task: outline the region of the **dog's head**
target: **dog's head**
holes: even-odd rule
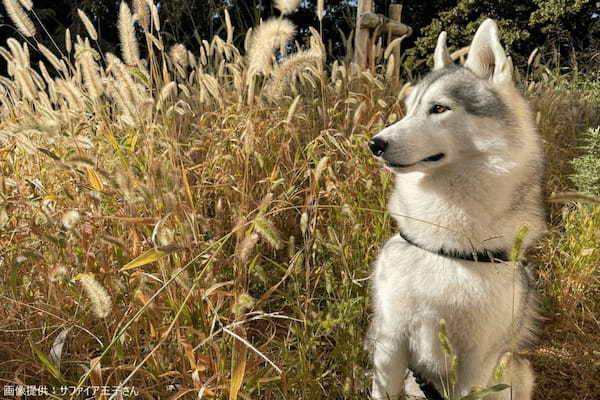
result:
[[[473,39],[465,66],[454,65],[448,51],[445,32],[440,33],[434,55],[434,69],[413,87],[406,99],[406,114],[403,119],[379,132],[369,143],[370,150],[387,168],[397,173],[417,171],[430,173],[456,162],[462,162],[506,150],[510,138],[508,133],[499,137],[498,132],[509,132],[512,118],[510,105],[502,94],[509,88],[514,88],[512,62],[506,55],[499,41],[497,24],[489,18],[480,26]]]

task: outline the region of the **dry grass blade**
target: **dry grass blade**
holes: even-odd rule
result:
[[[230,384],[229,389],[229,400],[237,400],[239,391],[243,382],[246,371],[247,352],[247,348],[245,343],[240,340],[245,338],[245,328],[239,328],[240,335],[236,335],[236,338],[241,338],[235,341],[232,352],[231,363],[232,367]]]
[[[177,309],[177,311],[171,322],[167,328],[162,334],[160,339],[156,345],[152,349],[135,367],[127,377],[119,384],[118,388],[122,389],[136,374],[142,367],[155,353],[162,345],[166,341],[180,317],[197,286],[198,282],[197,280],[189,289],[182,303]],[[161,290],[168,286],[177,275],[176,273],[173,277],[162,286]]]
[[[465,56],[469,51],[470,47],[468,46],[467,46],[453,52],[450,56],[452,60],[456,60]]]
[[[121,267],[119,271],[125,271],[133,269],[159,260],[170,253],[153,248],[145,252],[128,263]]]
[[[384,52],[384,59],[388,59],[395,48],[401,45],[401,43],[407,36],[408,35],[403,35],[403,36],[396,38],[389,43]]]
[[[160,219],[155,217],[138,217],[116,216],[102,216],[95,218],[100,218],[114,220],[134,224],[142,224],[153,225],[157,223]]]
[[[62,353],[68,334],[73,327],[67,327],[60,332],[56,337],[51,348],[50,353],[50,358],[55,366],[60,371],[61,364],[62,360]]]
[[[98,387],[102,387],[104,384],[102,373],[101,361],[101,357],[95,357],[90,362],[90,369],[91,371],[90,378],[92,385]],[[106,399],[106,395],[100,390],[95,393],[96,400]]]
[[[182,175],[182,180],[190,206],[194,209],[194,203],[192,191],[188,180],[186,168],[182,165],[181,167]]]
[[[284,122],[289,123],[291,122],[294,115],[295,114],[300,101],[300,95],[296,96],[289,109],[288,110],[287,116]]]
[[[224,327],[223,331],[232,336],[249,348],[252,350],[271,365],[280,375],[283,371],[267,357],[244,338],[235,333],[229,329]]]
[[[539,51],[539,48],[535,48],[530,54],[528,58],[527,65],[530,66],[533,62],[535,58]]]
[[[565,203],[571,201],[580,201],[592,203],[600,204],[600,197],[589,194],[584,193],[570,192],[560,192],[558,193],[553,193],[550,197],[548,201],[553,202],[561,203]]]
[[[104,186],[101,179],[96,172],[92,168],[88,167],[87,169],[86,167],[87,177],[90,184],[96,191],[101,192],[104,190]]]

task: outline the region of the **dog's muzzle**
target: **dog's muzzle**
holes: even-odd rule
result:
[[[370,140],[368,144],[370,149],[375,156],[378,157],[382,156],[386,149],[388,145],[388,142],[380,138],[375,137],[371,140]]]

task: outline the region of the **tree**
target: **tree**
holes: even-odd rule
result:
[[[537,46],[556,50],[565,60],[574,52],[581,55],[599,45],[594,40],[600,30],[598,14],[600,3],[593,0],[531,0],[527,1],[511,0],[435,0],[427,3],[415,0],[405,1],[405,22],[412,26],[415,32],[412,41],[415,47],[408,50],[408,63],[412,66],[418,65],[419,61],[432,56],[438,34],[445,29],[448,33],[448,42],[451,49],[455,50],[468,45],[478,26],[486,18],[493,18],[498,22],[502,43],[518,65],[525,65],[529,55]]]

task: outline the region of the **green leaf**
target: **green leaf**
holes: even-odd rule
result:
[[[32,342],[29,343],[33,351],[41,362],[52,375],[62,384],[66,383],[65,379],[58,368],[53,364],[39,347]]]
[[[132,75],[136,77],[148,87],[149,87],[149,82],[147,78],[141,71],[138,67],[132,66],[126,66],[126,70]]]
[[[482,399],[488,396],[506,389],[511,386],[504,384],[498,384],[488,388],[475,391],[473,391],[466,396],[459,400],[475,400]]]
[[[270,221],[264,218],[257,218],[253,223],[254,229],[259,235],[266,239],[269,244],[276,249],[281,249],[283,246],[283,242],[281,239],[279,234]]]

